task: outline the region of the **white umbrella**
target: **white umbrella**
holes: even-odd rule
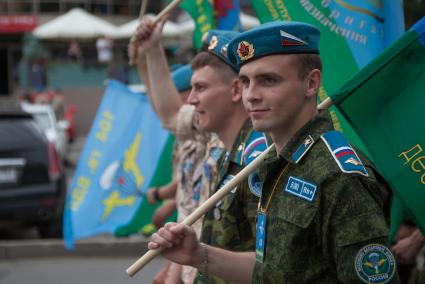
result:
[[[195,23],[192,18],[190,18],[180,23],[175,23],[171,21],[167,21],[164,26],[162,37],[167,38],[186,36],[190,36],[193,32],[195,28]],[[127,38],[131,37],[134,32],[139,24],[139,20],[136,19],[129,22],[118,27],[115,38]],[[261,24],[257,18],[244,13],[240,13],[240,18],[243,30],[247,30],[259,25]]]
[[[240,13],[240,19],[243,29],[244,30],[248,30],[261,24],[257,17],[251,16],[247,14],[243,13]]]
[[[240,19],[243,30],[245,31],[257,26],[260,25],[260,21],[255,17],[244,13],[240,13]],[[185,34],[189,34],[193,32],[195,28],[195,24],[194,19],[190,18],[178,24],[178,28],[180,32],[181,35]]]
[[[139,19],[135,19],[131,21],[118,27],[115,36],[115,38],[129,38],[132,36],[140,22]],[[171,21],[167,21],[164,26],[162,34],[162,37],[177,37],[181,35],[182,34],[178,24],[175,23]]]
[[[67,13],[56,18],[36,28],[33,32],[36,37],[43,39],[85,39],[96,38],[102,35],[113,37],[115,36],[117,27],[104,20],[91,14],[80,8],[74,8]]]

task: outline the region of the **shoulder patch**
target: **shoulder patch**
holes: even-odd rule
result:
[[[321,136],[321,140],[322,139],[332,155],[342,172],[349,173],[357,173],[365,176],[369,175],[366,169],[363,165],[360,159],[357,154],[348,142],[342,133],[337,131],[328,131]]]
[[[308,151],[314,143],[314,140],[310,134],[308,137],[306,137],[304,141],[298,148],[294,153],[291,158],[294,163],[298,163],[301,159]]]
[[[395,273],[395,259],[393,255],[389,249],[385,246],[380,244],[369,244],[360,249],[355,258],[354,266],[356,273],[360,280],[366,283],[386,283],[390,281],[393,277]]]
[[[265,136],[262,132],[254,131],[253,131],[247,140],[246,143],[243,154],[244,158],[245,165],[247,165],[251,162],[264,151],[267,149],[267,140]]]
[[[248,182],[249,188],[251,193],[258,197],[261,197],[262,191],[263,183],[256,172],[254,172],[250,174],[248,178]]]

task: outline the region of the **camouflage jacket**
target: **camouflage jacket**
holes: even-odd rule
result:
[[[344,137],[339,132],[333,131],[327,112],[323,112],[303,127],[284,148],[277,158],[275,150],[271,153],[259,171],[260,179],[264,181],[259,211],[265,211],[266,219],[263,229],[265,236],[263,246],[263,260],[258,256],[262,254],[257,252],[257,258],[253,274],[253,283],[399,283],[394,259],[387,247],[388,224],[389,220],[388,210],[391,194],[388,186],[365,158],[360,159],[351,146],[335,148],[332,137],[325,139],[324,133],[334,134],[339,138]],[[257,230],[257,251],[261,245],[260,231]]]
[[[216,206],[205,215],[202,230],[201,241],[210,245],[234,251],[253,251],[255,247],[255,226],[256,212],[258,204],[258,197],[251,193],[249,188],[248,181],[244,181],[235,189],[216,204]],[[265,136],[260,132],[254,131],[250,120],[247,120],[241,129],[232,147],[231,152],[227,155],[223,154],[218,162],[217,167],[219,171],[218,176],[218,185],[211,194],[215,193],[217,189],[223,186],[247,164],[267,148]],[[199,274],[195,283],[227,283],[221,279],[210,275],[207,279]]]

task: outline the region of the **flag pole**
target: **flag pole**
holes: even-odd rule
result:
[[[215,206],[218,201],[219,201],[226,195],[242,181],[247,178],[249,174],[259,167],[264,160],[267,154],[274,148],[274,144],[273,144],[265,150],[262,154],[255,159],[248,165],[244,168],[233,178],[194,211],[180,223],[190,226]],[[146,253],[129,267],[126,271],[129,276],[133,276],[154,258],[161,253],[164,249],[161,247],[157,249],[150,250]]]
[[[177,7],[183,0],[174,0],[171,2],[153,19],[152,24],[154,26],[167,14],[169,13]],[[141,5],[139,16],[139,20],[141,20],[146,10],[147,5],[149,0],[144,0]],[[137,48],[132,49],[134,50],[129,55],[129,65],[134,65],[135,63],[135,58],[137,54]],[[136,40],[134,33],[130,40],[130,44],[133,44]]]
[[[318,108],[318,110],[328,109],[333,103],[333,102],[330,97],[327,97],[326,99],[319,104],[317,108]]]
[[[149,0],[142,0],[142,2],[139,13],[139,20],[141,20],[146,11],[147,7],[149,3]]]
[[[142,1],[139,12],[139,16],[138,18],[140,23],[146,11],[149,1],[150,0],[142,0]],[[135,48],[130,51],[129,52],[129,65],[131,66],[135,64],[135,58],[137,55],[137,48],[135,45]],[[134,34],[133,34],[130,40],[130,44],[135,44],[136,39]]]

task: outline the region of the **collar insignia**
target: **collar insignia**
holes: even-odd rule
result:
[[[253,45],[246,41],[241,41],[238,46],[237,53],[241,60],[244,61],[251,59],[254,55],[255,50],[253,46]]]
[[[308,151],[314,143],[314,140],[312,136],[310,134],[308,137],[307,136],[303,142],[293,154],[292,156],[292,160],[294,163],[298,163],[301,159]]]
[[[304,143],[303,143],[306,148],[308,146],[314,141],[308,137],[308,138],[305,139]]]

